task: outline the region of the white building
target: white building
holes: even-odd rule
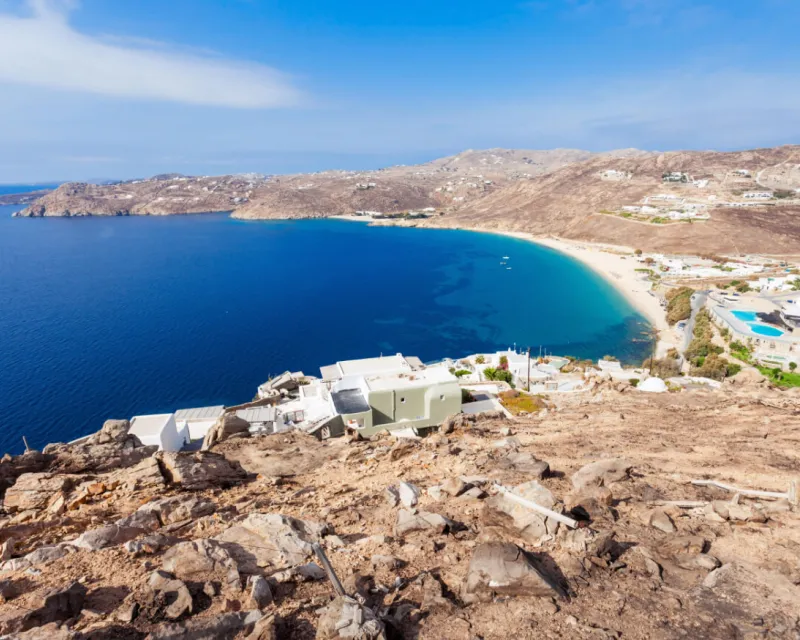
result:
[[[224,405],[216,405],[218,406],[201,407],[197,408],[183,409],[176,411],[174,415],[176,425],[178,432],[182,432],[188,434],[188,440],[202,440],[208,431],[218,420],[224,413]]]
[[[773,197],[773,194],[770,192],[748,192],[743,194],[743,197],[747,199],[769,199]]]
[[[179,432],[176,425],[174,413],[162,414],[136,416],[131,419],[129,433],[137,436],[144,446],[156,445],[160,450],[172,452],[181,450],[187,441],[187,433]]]

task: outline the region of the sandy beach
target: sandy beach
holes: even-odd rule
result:
[[[626,251],[622,248],[567,241],[555,238],[535,236],[529,233],[496,231],[496,233],[530,241],[554,249],[582,262],[603,277],[625,296],[629,303],[641,313],[659,332],[659,339],[657,350],[658,356],[663,356],[669,348],[676,346],[679,342],[679,338],[672,327],[667,323],[665,310],[661,306],[659,298],[651,293],[651,283],[635,270],[643,266],[631,256],[630,250]]]

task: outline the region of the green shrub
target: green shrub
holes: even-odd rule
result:
[[[502,369],[489,367],[489,368],[484,369],[484,375],[487,380],[498,381],[503,381],[511,384],[513,379],[513,375],[510,371]]]
[[[649,371],[652,371],[652,374],[658,377],[665,378],[674,377],[680,375],[680,364],[676,359],[667,357],[668,358],[657,359],[653,360],[649,359],[645,360],[643,364],[643,368]]]
[[[674,324],[682,320],[688,319],[691,315],[691,297],[694,293],[694,289],[687,287],[682,287],[670,290],[666,295],[667,303],[667,319],[670,324]]]
[[[469,390],[462,388],[461,391],[461,400],[462,404],[470,403],[474,401],[474,398],[472,394]]]
[[[476,364],[481,364],[485,363],[485,357],[482,355],[478,355],[475,359]]]
[[[629,380],[631,386],[635,387],[639,385],[640,380],[636,378],[633,378]]]
[[[473,372],[470,371],[465,369],[462,369],[458,370],[452,371],[453,375],[454,375],[459,378],[469,375]]]
[[[792,361],[788,365],[791,372],[793,372],[797,369],[797,365],[798,366],[796,362]]]

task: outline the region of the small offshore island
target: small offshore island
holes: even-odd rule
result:
[[[25,436],[25,452],[0,459],[0,633],[22,640],[230,638],[456,638],[557,637],[789,637],[797,631],[798,419],[800,336],[800,270],[792,221],[797,176],[781,148],[733,154],[700,153],[468,152],[475,163],[486,153],[515,167],[485,172],[445,158],[406,180],[407,168],[382,176],[328,172],[311,176],[195,178],[167,176],[115,185],[64,185],[30,204],[17,217],[125,216],[119,220],[0,220],[0,270],[26,256],[25,270],[0,279],[0,299],[15,303],[0,329],[10,344],[0,355],[11,398],[3,436],[9,449]],[[736,182],[774,181],[772,191],[744,191],[721,203],[715,199]],[[585,188],[551,201],[568,174]],[[206,403],[199,383],[220,398],[236,387],[238,396]],[[132,354],[102,351],[122,339]],[[343,220],[277,221],[272,218],[338,217]],[[233,209],[228,214],[159,217]],[[329,184],[349,180],[344,196]],[[702,159],[705,175],[689,173]]]

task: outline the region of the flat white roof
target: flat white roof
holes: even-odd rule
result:
[[[147,436],[160,434],[163,430],[174,414],[154,414],[150,415],[136,416],[131,419],[129,433],[139,436]]]
[[[175,417],[176,421],[196,421],[200,420],[204,421],[209,420],[217,420],[224,412],[224,405],[219,405],[215,406],[201,407],[196,408],[182,409],[175,412]]]
[[[410,366],[401,353],[393,356],[386,356],[362,359],[358,360],[342,361],[337,363],[343,375],[365,375],[383,373],[405,369],[410,370]]]
[[[240,418],[250,423],[271,422],[276,420],[277,413],[275,407],[271,406],[265,406],[263,407],[255,407],[237,410],[236,415]]]
[[[435,383],[452,382],[457,382],[457,378],[443,367],[436,367],[408,373],[400,373],[370,376],[365,377],[365,381],[369,389],[373,391],[381,390],[409,388],[424,386]]]

